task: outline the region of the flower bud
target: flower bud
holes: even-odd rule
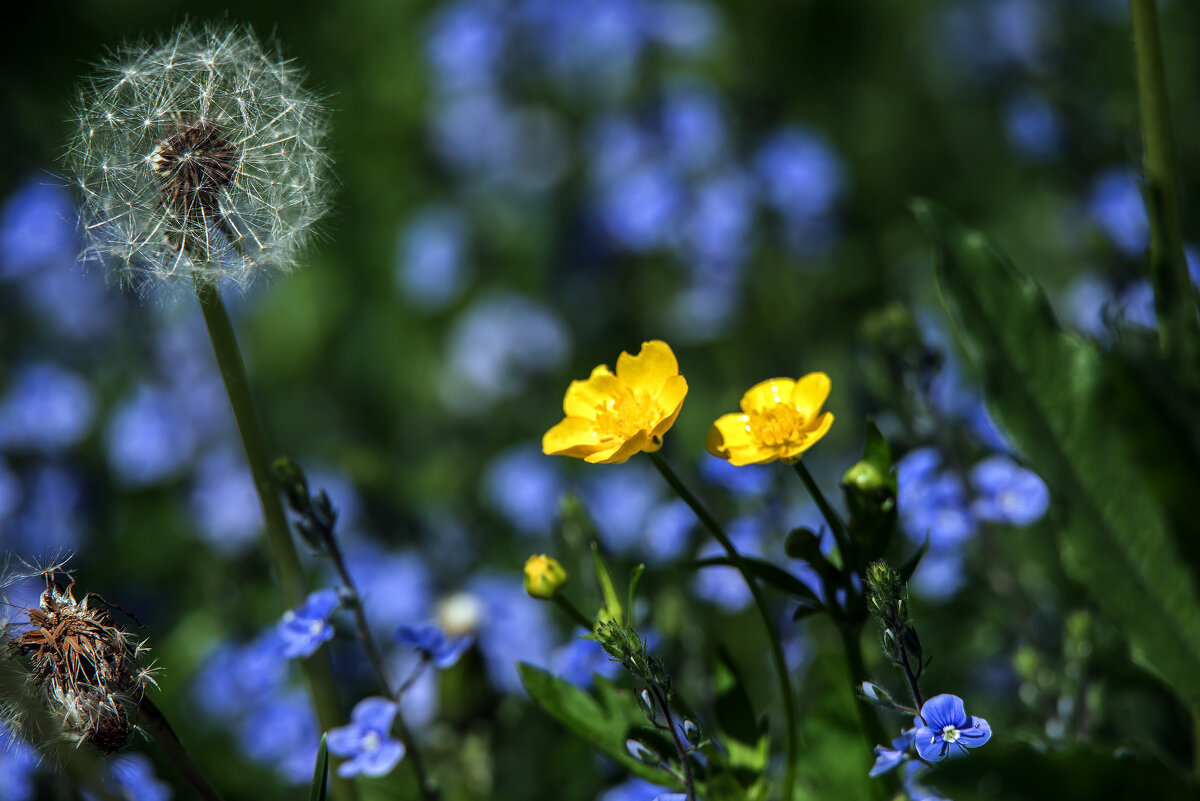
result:
[[[637,759],[650,765],[659,765],[662,761],[661,757],[646,745],[638,740],[632,739],[627,739],[625,745],[629,754]]]
[[[685,719],[682,724],[682,731],[684,736],[691,745],[697,745],[701,739],[700,730],[692,720]]]
[[[527,561],[524,570],[524,587],[527,594],[536,599],[549,600],[553,598],[565,584],[568,578],[568,574],[559,562],[551,557],[543,554],[531,556]]]
[[[886,477],[872,464],[864,460],[851,466],[843,475],[842,482],[846,487],[854,486],[858,491],[868,492],[880,489],[885,485]]]

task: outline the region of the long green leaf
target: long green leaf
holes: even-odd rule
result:
[[[310,793],[310,801],[325,801],[327,790],[328,764],[327,737],[323,734],[320,742],[315,765],[313,781]]]
[[[819,605],[820,601],[814,592],[797,577],[778,566],[757,558],[743,556],[743,560],[747,565],[751,573],[764,582],[786,593]],[[690,566],[695,568],[720,567],[736,567],[728,556],[715,556],[693,561]]]
[[[1200,611],[1195,588],[1165,527],[1161,511],[1129,456],[1111,400],[1113,390],[1103,356],[1093,343],[1059,329],[1044,294],[1030,277],[1020,272],[978,233],[964,228],[947,213],[927,202],[917,201],[913,210],[936,245],[938,284],[965,348],[983,377],[989,408],[1050,487],[1064,568],[1116,622],[1129,641],[1134,658],[1173,688],[1193,708],[1200,708]]]

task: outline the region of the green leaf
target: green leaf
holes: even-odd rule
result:
[[[978,233],[964,228],[941,209],[919,200],[913,210],[936,244],[938,285],[968,354],[983,377],[990,410],[1050,487],[1064,568],[1116,622],[1129,641],[1134,658],[1168,684],[1193,708],[1200,708],[1200,605],[1190,577],[1166,530],[1161,512],[1129,454],[1113,409],[1113,385],[1096,345],[1059,329],[1043,293],[1031,278],[1017,270]]]
[[[930,538],[928,532],[921,547],[901,566],[899,573],[902,582],[907,583],[915,572],[920,562],[929,549],[930,545]]]
[[[819,605],[820,601],[812,590],[791,573],[763,560],[742,556],[752,575],[766,583],[788,594],[810,601]],[[716,556],[691,562],[693,568],[702,568],[718,566],[735,567],[733,560],[727,556]]]
[[[523,685],[530,696],[539,706],[573,732],[617,762],[626,770],[648,781],[665,786],[677,786],[675,779],[663,770],[652,767],[631,756],[625,748],[626,738],[641,734],[648,722],[631,693],[619,689],[601,677],[596,676],[597,698],[567,682],[529,664],[519,663],[518,669]]]
[[[751,788],[762,781],[768,755],[768,743],[765,729],[756,718],[753,707],[743,681],[730,656],[724,649],[719,649],[714,670],[714,702],[717,727],[724,749],[724,755],[712,748],[705,750],[707,756],[721,760],[742,787]]]
[[[622,606],[610,573],[600,554],[598,543],[592,542],[592,551],[595,568],[604,601],[604,610],[601,616],[601,620],[611,620],[619,622],[623,619]]]
[[[875,423],[870,417],[866,419],[866,440],[864,448],[863,459],[869,463],[885,476],[889,475],[893,465],[890,445],[880,431]]]
[[[636,589],[645,569],[645,564],[637,564],[631,569],[627,599],[626,616],[625,624],[631,627],[634,625],[633,616],[634,604]]]
[[[321,738],[315,765],[312,787],[310,793],[310,801],[325,801],[327,790],[328,766],[327,736],[323,734]]]
[[[973,751],[967,758],[942,761],[922,782],[932,786],[957,801],[1038,801],[1090,801],[1103,798],[1126,799],[1173,799],[1196,798],[1200,788],[1164,765],[1129,753],[1118,754],[1083,747],[1047,752],[1025,745],[995,746],[991,743]]]

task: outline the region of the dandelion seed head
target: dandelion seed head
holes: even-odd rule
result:
[[[328,158],[322,148],[327,118],[320,100],[305,88],[298,70],[244,28],[211,26],[198,31],[185,24],[160,43],[125,45],[105,59],[81,90],[74,111],[76,130],[65,157],[80,193],[84,259],[101,259],[119,283],[140,290],[177,278],[209,285],[229,283],[242,287],[271,274],[289,271],[328,205]]]

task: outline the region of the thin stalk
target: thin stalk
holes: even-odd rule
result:
[[[859,683],[867,679],[866,671],[861,646],[861,627],[843,624],[838,626],[847,662],[851,690],[855,705],[858,709],[863,732],[869,751],[877,745],[885,745],[890,743],[875,711],[871,705],[858,696]]]
[[[669,730],[683,769],[683,779],[688,801],[697,801],[693,773],[690,763],[690,757],[687,749],[682,742],[672,716],[667,699],[658,687],[651,683],[650,689],[663,712],[667,727]]]
[[[281,502],[272,478],[270,453],[265,434],[254,404],[244,363],[231,321],[218,289],[196,282],[197,295],[245,450],[263,512],[267,538],[287,606],[291,608],[300,606],[306,598],[306,588],[301,563],[293,542]],[[328,653],[321,651],[300,662],[321,728],[326,732],[342,723],[341,710]],[[356,785],[334,772],[332,779],[332,794],[337,801],[354,801],[357,797]]]
[[[344,585],[354,595],[353,613],[359,637],[362,641],[377,675],[378,680],[385,691],[398,705],[394,721],[397,727],[422,798],[426,801],[437,801],[439,794],[429,779],[421,752],[414,736],[398,706],[403,694],[420,674],[418,669],[396,691],[392,690],[382,655],[369,628],[357,588],[349,572],[342,552],[335,538],[330,534],[324,538],[326,548]]]
[[[689,506],[700,521],[725,550],[734,566],[738,569],[750,591],[764,625],[768,639],[772,661],[776,672],[785,719],[785,774],[783,788],[783,801],[792,801],[794,795],[798,726],[790,677],[774,622],[758,584],[747,564],[717,521],[682,482],[658,452],[651,452],[649,456],[667,483]]]
[[[220,794],[200,769],[191,759],[185,748],[166,718],[148,696],[143,696],[138,705],[142,724],[154,738],[181,772],[202,801],[224,801]]]
[[[588,619],[579,609],[560,593],[553,595],[553,602],[574,622],[591,634],[595,629],[595,622]]]
[[[1146,197],[1151,227],[1150,277],[1153,283],[1160,345],[1167,358],[1193,378],[1200,359],[1200,327],[1196,318],[1195,292],[1191,289],[1184,252],[1177,183],[1177,172],[1156,0],[1130,0],[1133,48],[1141,119]]]
[[[831,528],[843,560],[843,573],[847,576],[857,569],[856,556],[846,527],[840,516],[828,501],[808,470],[802,461],[796,461],[793,466],[822,515]]]

